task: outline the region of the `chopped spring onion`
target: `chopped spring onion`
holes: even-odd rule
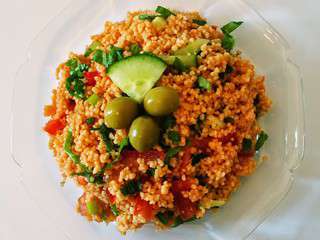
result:
[[[132,44],[130,47],[130,53],[131,51],[132,55],[136,55],[140,53],[142,49],[141,48],[138,44]]]
[[[101,98],[96,94],[92,94],[86,101],[92,105],[95,106],[99,100]]]
[[[110,208],[112,212],[115,216],[119,216],[119,214],[120,214],[118,209],[117,208],[115,204],[111,204],[113,205],[110,205]]]
[[[206,24],[208,23],[204,20],[197,19],[193,19],[192,22],[200,26],[202,26]]]
[[[210,91],[212,88],[211,83],[205,78],[201,76],[198,78],[198,87],[202,89],[204,89],[208,91]]]
[[[258,151],[264,144],[268,138],[268,135],[263,131],[262,130],[258,136],[257,142],[256,143],[255,150]]]
[[[101,46],[101,43],[97,41],[93,41],[95,42],[92,42],[90,46],[89,46],[85,52],[84,56],[87,57],[93,52],[97,49],[97,47]]]
[[[172,15],[174,15],[175,17],[176,14],[172,12],[168,9],[161,6],[157,6],[156,10],[155,11],[161,15],[161,17],[165,18],[165,19]]]
[[[232,21],[222,27],[221,29],[224,34],[224,38],[223,38],[221,43],[223,48],[224,48],[228,51],[231,51],[233,48],[235,44],[235,40],[231,33],[232,32],[236,29],[243,23],[242,21],[236,22],[237,21]]]
[[[228,23],[221,28],[221,29],[223,33],[227,33],[229,34],[238,28],[243,22],[244,21],[232,21]]]

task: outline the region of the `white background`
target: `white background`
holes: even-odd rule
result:
[[[247,0],[255,6],[262,14],[288,41],[294,50],[296,61],[301,67],[304,81],[306,123],[306,148],[304,161],[297,172],[297,179],[289,195],[274,212],[272,216],[260,227],[251,239],[266,240],[306,239],[311,240],[320,238],[320,147],[320,127],[319,123],[320,111],[319,107],[320,103],[320,78],[319,74],[320,62],[320,1],[316,0]],[[61,0],[12,0],[8,1],[0,0],[0,67],[1,71],[0,78],[0,157],[1,161],[0,170],[0,240],[18,240],[22,239],[43,240],[65,240],[64,236],[56,232],[54,227],[50,226],[34,204],[27,196],[19,181],[19,170],[11,159],[9,145],[9,130],[11,99],[14,75],[18,67],[25,58],[29,44],[36,35],[69,1]]]

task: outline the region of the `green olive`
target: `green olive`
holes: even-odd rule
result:
[[[129,139],[131,144],[137,151],[142,152],[147,150],[151,148],[158,143],[159,139],[160,131],[160,129],[156,122],[151,117],[147,116],[141,116],[137,118],[136,118],[131,125],[129,132]]]
[[[119,97],[112,100],[112,101],[107,104],[104,115],[105,115],[104,119],[107,126],[111,128],[118,129],[128,128],[132,122],[138,114],[138,104],[132,99],[128,97]]]
[[[179,104],[179,97],[178,93],[175,89],[168,87],[157,87],[152,89],[146,94],[146,95],[144,99],[144,107],[145,109],[150,115],[155,116],[163,116],[168,115],[173,112],[178,108]]]

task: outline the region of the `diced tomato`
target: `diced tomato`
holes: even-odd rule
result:
[[[45,131],[50,134],[52,135],[56,135],[60,130],[64,129],[64,128],[66,125],[65,121],[64,121],[61,119],[53,119],[49,121],[48,121],[44,127],[44,131]]]
[[[74,100],[70,98],[71,99],[67,99],[66,102],[67,107],[69,111],[73,111],[76,105],[76,104],[75,100]]]
[[[116,196],[112,195],[107,189],[106,192],[106,193],[109,199],[110,203],[114,203],[116,199]]]
[[[179,169],[184,169],[190,162],[191,164],[192,156],[190,150],[190,148],[186,148],[188,149],[185,149],[182,159],[179,162]]]
[[[255,154],[254,150],[253,150],[246,152],[242,152],[242,151],[238,153],[238,157],[241,158],[250,158],[254,156]]]
[[[154,219],[155,213],[155,211],[157,207],[154,205],[148,204],[150,203],[146,201],[140,198],[142,197],[139,196],[135,198],[135,204],[134,213],[135,215],[139,214],[144,217],[147,221]]]
[[[236,135],[235,133],[231,133],[225,136],[220,139],[222,142],[223,143],[231,142],[233,144],[237,144],[237,140]]]
[[[85,194],[83,194],[78,200],[79,207],[79,211],[82,216],[87,216],[88,214],[88,212],[85,199]]]
[[[202,150],[206,150],[208,148],[209,144],[209,142],[213,139],[209,137],[205,137],[207,138],[199,139],[193,139],[191,145],[194,147],[198,148]]]
[[[140,153],[140,157],[146,159],[144,160],[149,161],[154,160],[159,158],[160,159],[164,159],[165,154],[164,153],[163,151],[151,150],[147,151],[146,152]]]
[[[77,179],[78,183],[83,186],[87,185],[87,181],[84,177],[80,176],[78,176]]]
[[[186,220],[192,218],[195,214],[197,210],[197,204],[192,202],[191,201],[190,199],[186,198],[182,195],[181,191],[186,191],[190,189],[192,184],[192,180],[181,181],[183,180],[175,180],[177,181],[173,181],[172,187],[172,191],[174,195],[174,202],[177,207],[179,214],[183,220]]]
[[[98,71],[94,71],[92,72],[84,72],[84,76],[86,79],[87,80],[86,83],[87,86],[94,86],[96,83],[95,77],[100,76],[100,73]]]
[[[65,65],[64,64],[65,76],[67,79],[70,75],[70,67],[69,67]]]
[[[44,116],[48,117],[49,116],[53,116],[56,112],[56,107],[52,105],[46,105],[44,108]]]

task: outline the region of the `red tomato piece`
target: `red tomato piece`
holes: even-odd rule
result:
[[[202,150],[206,150],[208,148],[209,144],[209,142],[213,139],[209,137],[205,137],[207,138],[199,139],[193,139],[191,145],[194,147],[198,148]]]
[[[140,198],[142,197],[139,196],[135,198],[135,206],[134,213],[135,215],[139,214],[144,217],[147,221],[149,221],[153,219],[155,215],[156,206],[149,204],[150,203],[146,201]]]
[[[87,80],[86,83],[87,86],[94,86],[96,83],[95,77],[100,76],[100,73],[98,71],[94,71],[92,72],[84,72],[84,76],[86,79]]]
[[[113,195],[107,190],[106,189],[106,193],[109,199],[110,203],[114,204],[113,203],[115,202],[116,198],[117,197]]]
[[[65,125],[66,125],[65,121],[64,121],[60,119],[51,119],[53,120],[49,120],[44,127],[44,131],[45,131],[50,134],[52,135],[56,135],[60,130],[64,129]]]
[[[197,204],[192,202],[191,201],[190,199],[186,198],[182,195],[181,191],[186,191],[190,189],[191,187],[192,181],[190,180],[183,181],[181,180],[176,180],[178,181],[173,181],[172,187],[172,191],[174,195],[174,202],[180,215],[183,220],[186,220],[191,218],[196,214],[197,208]]]
[[[74,100],[70,98],[71,99],[67,99],[66,102],[66,103],[68,110],[73,111],[76,105],[76,104],[75,100]]]

